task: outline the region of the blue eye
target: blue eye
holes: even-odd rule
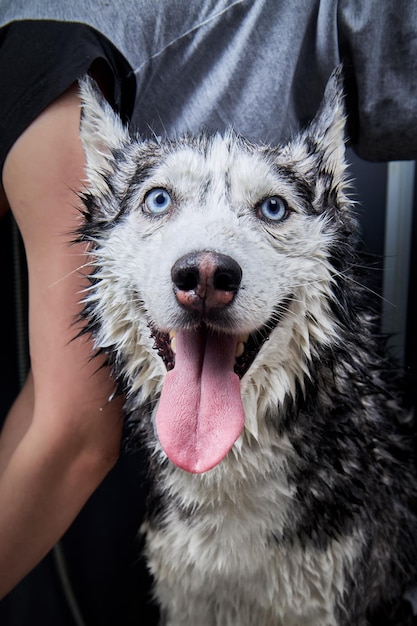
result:
[[[165,213],[171,207],[172,201],[170,194],[165,189],[161,188],[155,188],[148,192],[145,198],[145,209],[150,213],[156,215]]]
[[[284,220],[287,216],[288,212],[288,208],[286,203],[281,197],[277,196],[271,196],[262,201],[258,208],[258,216],[273,221],[280,221]]]

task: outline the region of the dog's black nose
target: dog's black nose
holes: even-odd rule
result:
[[[217,308],[223,308],[232,302],[240,286],[242,275],[242,271],[238,263],[229,256],[210,251],[189,253],[176,261],[171,270],[171,275],[177,300],[181,306],[194,310],[207,311]]]

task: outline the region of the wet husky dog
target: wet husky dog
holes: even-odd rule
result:
[[[346,190],[342,81],[339,69],[330,79],[321,108],[312,123],[285,147],[256,146],[231,132],[163,141],[144,141],[131,136],[88,80],[82,85],[83,111],[82,134],[87,156],[88,189],[85,194],[85,223],[78,237],[92,246],[94,268],[83,315],[99,350],[107,352],[113,370],[126,396],[126,422],[135,425],[149,452],[151,489],[148,517],[141,531],[146,535],[145,553],[155,581],[155,594],[165,626],[362,626],[380,623],[413,578],[417,561],[414,470],[408,418],[396,402],[392,373],[374,337],[376,329],[361,282],[356,254],[357,225]]]

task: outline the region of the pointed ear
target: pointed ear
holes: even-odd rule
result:
[[[345,122],[346,122],[344,101],[343,78],[343,70],[342,66],[338,66],[333,72],[328,80],[321,105],[317,114],[306,131],[307,140],[314,145],[316,150],[321,156],[321,166],[324,171],[333,176],[340,182],[346,167],[345,156]]]
[[[113,152],[125,146],[130,140],[128,131],[122,124],[120,117],[115,113],[102,94],[94,80],[86,75],[79,83],[82,108],[80,130],[80,134],[86,156],[86,168],[88,183],[99,188],[103,188],[103,176],[113,170],[114,157]]]
[[[303,176],[311,185],[315,192],[313,205],[320,213],[332,204],[339,207],[347,200],[343,190],[348,186],[346,178],[345,139],[344,135],[345,125],[345,116],[342,66],[338,66],[329,78],[320,107],[315,117],[309,125],[302,131],[282,150],[281,157],[283,162],[290,162]]]

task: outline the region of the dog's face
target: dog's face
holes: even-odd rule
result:
[[[183,138],[169,142],[132,139],[88,81],[81,87],[84,104],[82,135],[87,155],[88,191],[85,197],[87,211],[83,237],[92,242],[95,269],[91,289],[86,298],[86,313],[98,347],[109,351],[131,394],[136,393],[141,403],[162,393],[155,419],[160,443],[173,462],[190,472],[204,472],[219,463],[245,428],[256,435],[258,418],[274,405],[281,404],[308,372],[308,364],[321,346],[335,342],[338,330],[331,309],[336,271],[333,262],[342,233],[351,230],[352,220],[343,190],[344,178],[343,108],[339,72],[330,79],[322,109],[308,129],[283,149],[252,145],[231,132],[211,137]]]

